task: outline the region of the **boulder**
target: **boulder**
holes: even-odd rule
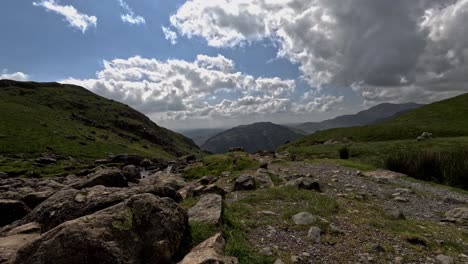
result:
[[[257,184],[260,188],[269,188],[274,187],[274,184],[272,180],[271,179],[270,175],[266,169],[260,168],[255,172],[254,177]]]
[[[300,212],[292,217],[292,221],[297,225],[310,225],[316,222],[317,218],[313,215],[311,213],[305,212]]]
[[[37,239],[40,235],[40,226],[36,223],[31,223],[18,227],[1,236],[0,239],[0,263],[8,263],[8,261],[12,259],[16,256],[16,252],[22,247],[26,244]]]
[[[39,238],[23,246],[17,253],[16,257],[11,263],[16,264],[44,264],[48,263],[61,264],[96,263],[104,264],[123,263],[153,263],[157,264],[172,263],[178,260],[186,251],[190,236],[187,214],[171,199],[158,197],[151,194],[141,194],[132,197],[118,204],[90,215],[78,218],[64,223],[45,233]]]
[[[9,177],[8,173],[1,171],[0,172],[0,179],[5,179],[9,178]]]
[[[224,264],[237,264],[238,260],[233,257],[227,257],[223,255],[224,251],[225,241],[221,233],[219,233],[214,236],[210,238],[193,248],[189,254],[185,256],[183,260],[177,264],[207,264],[211,263]]]
[[[206,176],[202,177],[199,181],[199,183],[203,185],[207,185],[215,183],[218,179],[217,177],[213,176]]]
[[[49,230],[64,222],[93,213],[121,202],[126,199],[136,194],[149,193],[163,197],[168,197],[177,201],[181,199],[180,195],[175,192],[175,190],[165,187],[150,186],[144,187],[139,186],[131,188],[113,188],[101,186],[94,187],[80,190],[72,189],[63,190],[56,193],[43,202],[33,210],[19,222],[22,224],[30,222],[36,222],[40,223],[44,232]]]
[[[21,201],[15,200],[0,199],[0,226],[4,226],[9,224],[22,218],[27,215],[30,211],[30,208],[27,207],[26,204]]]
[[[310,228],[308,232],[307,237],[312,240],[312,241],[316,243],[320,243],[321,239],[321,235],[322,231],[319,227],[316,227],[314,226]]]
[[[254,177],[250,175],[243,174],[236,179],[234,185],[234,191],[248,190],[252,190],[256,189],[256,183]]]
[[[164,186],[172,188],[176,190],[179,190],[183,188],[186,184],[182,177],[176,174],[160,171],[157,172],[145,178],[140,180],[140,185],[151,185]]]
[[[226,193],[226,191],[222,188],[214,184],[209,184],[211,185],[201,185],[193,189],[193,196],[202,196],[206,194],[212,193],[217,194],[223,197],[225,197]]]
[[[451,222],[455,222],[463,224],[468,224],[468,208],[464,207],[460,208],[456,208],[449,211],[445,214],[446,219]]]
[[[286,183],[286,186],[293,186],[302,189],[312,190],[321,191],[320,185],[318,181],[311,179],[313,178],[305,177],[301,177],[290,181]]]
[[[140,170],[134,165],[126,165],[122,170],[123,175],[124,175],[128,182],[138,183],[141,177]]]
[[[133,165],[137,166],[144,160],[141,156],[137,155],[129,154],[121,154],[117,155],[109,156],[108,160],[112,163],[122,163],[126,165]]]
[[[222,218],[223,204],[223,200],[221,196],[217,194],[207,194],[209,195],[202,196],[196,205],[189,209],[188,213],[190,221],[193,221],[212,225],[216,225],[221,224]]]
[[[385,209],[384,213],[389,219],[394,220],[405,220],[406,218],[404,214],[404,213],[397,209],[389,208],[387,209]]]
[[[453,264],[455,263],[453,258],[445,255],[437,255],[436,258],[440,264]]]
[[[30,193],[21,198],[21,199],[29,208],[33,209],[41,203],[47,199],[55,193],[54,191],[42,191],[40,192],[36,192]]]
[[[72,185],[72,188],[79,189],[87,188],[99,185],[102,185],[108,187],[128,187],[128,182],[121,170],[114,168],[107,168],[103,169],[99,169],[87,179],[83,181],[76,184]]]

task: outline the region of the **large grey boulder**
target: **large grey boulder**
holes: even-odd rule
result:
[[[9,260],[15,257],[17,251],[26,244],[36,239],[40,236],[40,228],[39,224],[35,223],[29,223],[25,225],[20,226],[5,233],[0,236],[0,263],[8,263]]]
[[[190,221],[193,221],[213,225],[217,225],[221,223],[222,218],[223,204],[223,200],[221,196],[217,194],[207,194],[209,195],[202,196],[198,203],[193,207],[188,210],[189,217]]]
[[[178,264],[207,264],[211,263],[222,264],[237,264],[238,262],[237,258],[231,257],[227,257],[223,255],[224,253],[225,241],[221,233],[219,233],[214,236],[210,238],[193,248],[189,254],[185,256],[183,260]]]
[[[260,188],[269,188],[274,187],[274,185],[273,181],[272,181],[267,169],[261,168],[255,172],[254,177],[257,184]]]
[[[138,183],[141,177],[141,174],[139,169],[134,165],[126,165],[122,170],[122,172],[124,176],[129,182]]]
[[[75,184],[70,187],[77,189],[89,188],[94,186],[101,185],[108,187],[128,187],[128,182],[122,171],[116,168],[106,168],[98,170],[87,179],[81,182]]]
[[[131,188],[113,188],[101,186],[94,187],[80,190],[72,189],[63,190],[56,193],[43,202],[33,210],[25,217],[21,221],[22,224],[30,222],[37,222],[41,224],[44,232],[49,230],[66,221],[70,220],[93,213],[121,202],[126,199],[136,194],[149,193],[163,197],[168,197],[177,201],[182,198],[174,190],[167,187],[147,186],[139,186]]]
[[[0,226],[4,226],[12,223],[13,222],[22,218],[30,212],[30,210],[22,201],[14,200],[0,199]]]
[[[297,225],[310,225],[316,222],[317,218],[313,215],[307,212],[300,212],[292,217],[292,221]]]
[[[64,223],[45,233],[39,238],[21,248],[12,262],[14,264],[79,264],[86,263],[117,264],[130,263],[135,264],[152,263],[156,264],[173,263],[183,256],[190,241],[190,232],[186,213],[171,199],[158,197],[151,194],[140,194],[132,197],[118,204],[90,215],[84,216]]]

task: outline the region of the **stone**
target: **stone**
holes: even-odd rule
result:
[[[257,189],[256,188],[256,183],[254,177],[250,175],[244,174],[237,178],[234,184],[234,191],[251,190]]]
[[[266,169],[263,169],[261,168],[257,170],[254,175],[255,181],[260,188],[269,188],[274,187],[274,184],[272,180],[271,179],[270,175]]]
[[[122,163],[126,165],[133,165],[137,166],[144,160],[141,156],[137,155],[129,154],[120,154],[118,155],[109,156],[108,160],[109,158],[110,163]]]
[[[409,201],[409,199],[401,196],[397,196],[392,200],[394,200],[401,203],[408,203]]]
[[[1,171],[0,172],[0,179],[5,179],[9,178],[9,177],[8,173]]]
[[[455,208],[449,211],[445,214],[446,219],[451,222],[455,222],[464,224],[468,224],[468,208],[464,207],[460,207],[462,208]]]
[[[21,219],[25,216],[30,212],[30,208],[27,207],[26,204],[21,201],[15,200],[0,199],[0,227],[3,226],[13,223],[13,222]]]
[[[114,168],[99,169],[87,179],[71,186],[72,188],[79,189],[87,188],[95,186],[100,185],[107,187],[128,187],[128,182],[121,170]]]
[[[212,193],[220,195],[223,197],[225,197],[226,193],[226,191],[222,188],[214,184],[209,184],[211,185],[202,185],[197,187],[193,189],[193,196],[202,196],[206,194]]]
[[[183,255],[187,251],[190,240],[190,230],[186,213],[171,199],[158,197],[151,194],[140,194],[132,197],[120,203],[90,215],[85,216],[66,222],[43,234],[37,239],[23,246],[18,252],[11,264],[44,264],[48,263],[63,264],[87,263],[99,263],[103,264],[122,263],[151,263],[160,264],[173,262]]]
[[[322,231],[319,227],[316,227],[314,226],[310,228],[308,232],[307,237],[312,240],[312,241],[316,243],[320,243],[321,239],[321,235]]]
[[[122,170],[122,172],[124,176],[128,182],[138,183],[141,176],[140,170],[134,165],[126,165]]]
[[[231,176],[231,172],[229,171],[225,171],[221,173],[220,176],[223,177],[230,177]]]
[[[238,260],[233,257],[227,257],[223,255],[224,253],[225,241],[221,233],[219,233],[206,240],[192,249],[190,253],[185,256],[178,264],[207,264],[211,263],[216,264],[237,264]]]
[[[21,198],[21,199],[29,208],[33,209],[48,198],[54,194],[54,191],[43,191],[39,192],[36,192],[30,193]]]
[[[170,173],[162,171],[159,171],[145,178],[140,180],[140,185],[153,185],[169,187],[178,190],[182,189],[186,184],[185,182],[178,174]]]
[[[389,219],[394,220],[405,220],[406,218],[404,214],[400,210],[396,209],[389,208],[391,209],[385,209],[384,213]]]
[[[215,183],[218,179],[217,177],[213,176],[205,176],[203,177],[199,180],[200,184],[205,185],[207,185]]]
[[[370,250],[375,252],[382,253],[386,251],[385,248],[384,248],[379,244],[374,243],[370,245],[372,246],[371,247]]]
[[[300,212],[292,217],[292,221],[297,225],[309,225],[314,223],[317,219],[315,216],[307,212]]]
[[[147,186],[138,186],[131,188],[117,188],[105,187],[101,185],[80,190],[72,189],[61,190],[50,197],[35,208],[19,222],[23,224],[31,222],[36,222],[40,223],[44,232],[49,230],[64,222],[83,216],[91,214],[103,209],[117,204],[134,195],[145,193],[149,193],[163,197],[168,197],[176,201],[180,201],[181,197],[172,189],[167,187]]]
[[[436,257],[436,258],[439,262],[441,264],[453,264],[455,263],[453,258],[445,255],[439,255],[437,256]]]
[[[221,196],[217,194],[207,194],[209,195],[202,196],[196,205],[188,210],[189,220],[193,221],[213,225],[217,225],[221,224],[222,218],[223,204],[223,200]]]
[[[330,232],[336,234],[345,234],[345,232],[336,225],[332,223],[332,224],[329,225]]]
[[[268,163],[262,163],[262,165],[261,163],[259,167],[262,169],[268,169]]]
[[[272,248],[270,247],[265,247],[263,248],[258,252],[262,255],[267,256],[272,256],[274,254]]]
[[[25,245],[37,239],[41,235],[38,233],[31,233],[29,234],[17,234],[5,236],[0,237],[0,263],[9,263],[10,260],[15,258],[17,251]]]
[[[275,264],[284,264],[284,262],[280,259],[276,259],[274,263]]]
[[[293,186],[302,189],[312,190],[321,191],[319,182],[307,177],[302,177],[289,181],[290,182],[286,183],[286,186]]]

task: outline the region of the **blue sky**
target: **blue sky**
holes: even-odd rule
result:
[[[345,0],[342,5],[339,0],[274,0],[258,1],[236,0],[205,1],[201,0],[101,0],[3,0],[0,4],[0,24],[2,35],[0,43],[0,77],[23,80],[68,82],[81,85],[99,94],[125,103],[142,111],[159,124],[171,128],[225,127],[260,121],[271,121],[282,123],[316,121],[342,114],[351,113],[382,102],[430,102],[466,92],[466,76],[460,77],[468,60],[468,34],[453,34],[468,30],[461,27],[467,20],[468,1],[397,1]],[[163,26],[175,37],[172,44],[163,31]],[[386,15],[391,8],[395,11],[393,16]]]

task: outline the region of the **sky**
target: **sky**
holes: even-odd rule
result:
[[[444,99],[468,92],[468,0],[187,0],[2,0],[0,4],[0,79],[43,81],[55,81],[80,85],[102,96],[125,103],[146,114],[159,125],[172,129],[228,127],[262,121],[281,123],[296,123],[321,120],[358,111],[384,102],[399,103],[413,102],[428,103]]]

